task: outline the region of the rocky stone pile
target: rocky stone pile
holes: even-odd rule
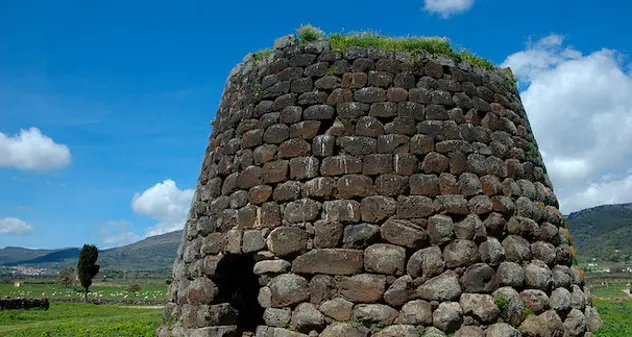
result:
[[[250,55],[230,73],[214,124],[181,247],[176,258],[161,336],[241,336],[247,329],[262,337],[339,336],[413,337],[424,336],[591,336],[602,323],[584,286],[583,273],[575,267],[570,237],[513,80],[504,70],[485,70],[454,59],[371,48],[349,47],[343,52],[331,50],[327,40],[298,44],[292,37],[279,39],[271,55]],[[224,258],[236,255],[253,256],[251,269],[259,283],[250,299],[247,290],[238,284],[240,278],[224,281],[231,268],[219,266]],[[246,305],[254,302],[260,311]]]

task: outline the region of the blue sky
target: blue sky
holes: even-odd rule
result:
[[[598,101],[586,115],[592,119],[574,119],[578,126],[598,125],[584,131],[596,135],[601,128],[625,126],[632,113],[632,103],[623,89],[631,89],[629,28],[617,28],[627,21],[632,4],[622,1],[524,1],[458,0],[397,1],[395,6],[382,1],[321,1],[317,2],[283,1],[151,1],[111,1],[101,4],[73,1],[0,1],[0,204],[0,245],[52,248],[94,243],[102,247],[119,245],[181,226],[194,188],[214,115],[228,73],[247,53],[270,47],[275,38],[294,32],[301,24],[310,23],[330,32],[372,29],[392,36],[411,35],[444,36],[497,64],[511,65],[520,77],[524,100],[559,197],[570,211],[605,203],[626,202],[632,188],[632,150],[624,136],[593,139],[571,131],[571,122],[566,133],[557,134],[547,119],[575,118],[580,107],[572,105],[585,86],[579,87],[573,76],[589,81],[593,74],[605,74],[602,90],[593,89]],[[576,149],[562,148],[560,144],[592,140],[601,147]],[[612,150],[614,146],[619,150],[603,159],[603,149]],[[594,159],[604,162],[595,167]]]

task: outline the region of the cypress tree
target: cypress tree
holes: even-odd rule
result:
[[[98,257],[98,248],[94,245],[84,245],[80,253],[77,269],[78,271],[78,276],[81,284],[84,289],[84,299],[87,303],[88,288],[92,285],[92,280],[97,273],[99,272],[100,266],[96,264]]]

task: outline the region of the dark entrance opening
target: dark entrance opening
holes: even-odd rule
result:
[[[242,332],[255,332],[257,325],[264,325],[263,316],[264,310],[260,305],[257,299],[260,287],[257,276],[252,272],[256,261],[252,255],[244,254],[228,254],[223,257],[218,264],[213,279],[218,288],[218,293],[216,298],[216,302],[223,303],[229,303],[238,313],[238,318],[237,325]]]

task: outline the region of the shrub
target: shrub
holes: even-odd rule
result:
[[[137,292],[141,290],[141,289],[140,285],[136,284],[131,284],[127,286],[126,290],[129,292]]]
[[[74,268],[70,267],[67,267],[60,270],[55,281],[55,283],[66,286],[73,286],[75,282],[76,278],[76,274]]]

